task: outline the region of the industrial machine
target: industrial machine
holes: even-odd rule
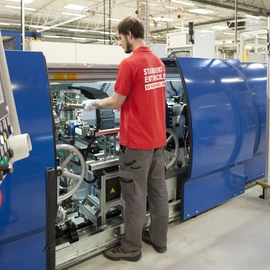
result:
[[[117,66],[81,65],[47,65],[41,52],[15,52],[7,51],[6,55],[19,119],[22,131],[30,134],[33,147],[29,157],[20,162],[12,174],[0,186],[4,201],[0,205],[0,262],[3,269],[17,269],[19,265],[24,265],[28,269],[63,269],[92,256],[117,243],[124,232],[123,220],[125,205],[121,196],[118,167],[118,151],[119,112],[108,110],[97,110],[93,112],[83,112],[81,102],[88,98],[102,98],[112,94],[117,73]],[[169,198],[169,214],[170,222],[177,219],[186,220],[199,214],[245,192],[246,184],[264,175],[265,154],[266,66],[262,64],[242,64],[237,60],[231,60],[192,58],[168,58],[163,60],[166,67],[166,109],[167,143],[165,150],[166,181]],[[149,226],[149,214],[146,215],[145,227]]]

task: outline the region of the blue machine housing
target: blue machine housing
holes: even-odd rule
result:
[[[41,270],[46,269],[46,217],[46,175],[45,171],[47,167],[55,168],[54,124],[52,115],[50,91],[48,81],[46,63],[42,53],[32,52],[8,51],[6,55],[17,111],[22,133],[28,133],[31,139],[32,149],[28,158],[19,161],[14,164],[14,172],[6,177],[0,188],[3,198],[2,205],[0,205],[0,261],[1,269],[5,269],[16,270],[14,269]]]
[[[182,195],[182,208],[181,215],[183,220],[187,219],[209,209],[243,193],[246,183],[264,175],[265,143],[265,117],[266,69],[264,65],[260,65],[260,69],[255,73],[251,74],[252,64],[244,66],[237,60],[185,58],[178,58],[177,60],[186,92],[190,114],[191,150],[189,177],[183,186]]]

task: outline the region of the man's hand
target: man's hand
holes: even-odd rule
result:
[[[83,101],[82,104],[84,107],[84,111],[92,111],[96,109],[97,105],[96,100],[94,99],[90,99]]]

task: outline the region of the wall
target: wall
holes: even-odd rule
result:
[[[84,44],[70,43],[48,42],[34,42],[27,42],[25,48],[26,50],[31,51],[41,51],[44,53],[47,63],[78,63],[82,64],[84,63],[99,64],[118,64],[125,58],[130,55],[124,53],[123,49],[119,46],[104,45]]]

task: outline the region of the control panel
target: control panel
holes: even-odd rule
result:
[[[16,161],[29,156],[29,152],[32,148],[30,140],[28,134],[21,134],[12,89],[4,50],[2,40],[1,31],[0,34],[0,185],[4,179],[6,175],[13,172],[13,166],[12,164]]]

